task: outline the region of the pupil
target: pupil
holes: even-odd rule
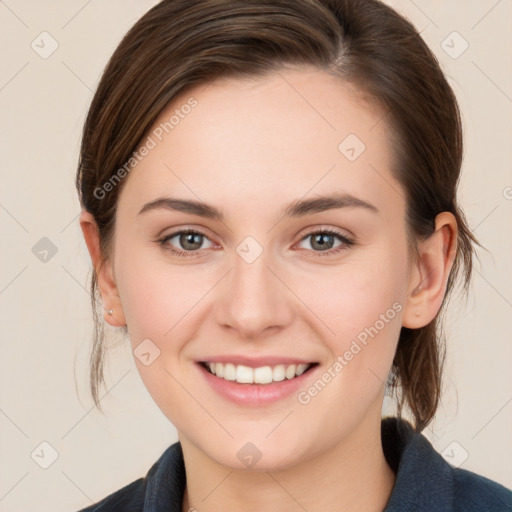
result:
[[[315,236],[316,241],[317,240],[321,240],[325,238],[332,238],[332,236],[331,235],[319,234]],[[324,242],[320,241],[321,242],[317,242],[321,248],[325,248],[330,243],[323,241]]]
[[[195,247],[188,247],[189,244],[192,245],[194,244],[194,240],[196,237],[198,238],[202,236],[202,235],[191,233],[187,233],[189,234],[182,235],[182,246],[190,249],[191,248],[197,248]],[[200,243],[196,239],[195,243],[200,245]]]

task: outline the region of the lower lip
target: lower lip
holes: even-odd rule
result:
[[[267,384],[242,384],[235,381],[230,381],[216,376],[207,371],[201,364],[198,364],[200,370],[213,390],[223,397],[239,405],[244,405],[256,407],[268,405],[288,397],[299,389],[303,385],[305,381],[316,368],[312,368],[301,375],[292,379],[288,379],[278,382],[274,382]]]

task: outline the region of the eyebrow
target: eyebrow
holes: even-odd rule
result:
[[[281,211],[281,216],[284,218],[301,217],[312,214],[338,208],[357,207],[363,208],[376,214],[380,214],[378,208],[372,204],[366,201],[346,193],[315,197],[311,199],[294,201]],[[145,204],[140,211],[138,215],[142,214],[148,211],[162,208],[167,210],[178,211],[195,215],[214,220],[224,221],[224,215],[222,211],[209,204],[197,201],[166,197],[162,197]]]

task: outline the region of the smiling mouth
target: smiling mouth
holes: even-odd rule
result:
[[[280,364],[272,366],[268,365],[254,368],[242,365],[236,365],[232,363],[225,363],[201,362],[200,364],[210,373],[225,380],[236,382],[242,384],[268,384],[287,380],[291,380],[302,375],[318,365],[318,363],[300,364],[297,365],[293,364],[288,365]]]

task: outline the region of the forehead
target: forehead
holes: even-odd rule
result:
[[[365,101],[360,91],[338,78],[316,69],[306,68],[289,68],[257,78],[224,78],[188,89],[177,97],[160,114],[142,142],[147,144],[150,136],[152,148],[135,166],[121,195],[129,194],[138,205],[169,193],[192,199],[201,199],[214,204],[230,204],[237,211],[251,206],[280,208],[283,204],[303,196],[330,193],[334,191],[348,192],[383,207],[387,200],[397,201],[398,184],[390,174],[393,152],[388,137],[383,110],[376,104]]]

